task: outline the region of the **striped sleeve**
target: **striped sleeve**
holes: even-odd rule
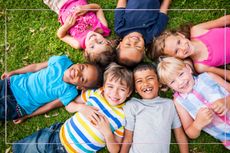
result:
[[[87,102],[88,101],[90,96],[96,91],[94,90],[87,90],[81,93],[81,97],[84,102]]]
[[[124,134],[124,126],[123,126],[118,129],[114,131],[114,134],[117,135],[117,136],[122,138]]]

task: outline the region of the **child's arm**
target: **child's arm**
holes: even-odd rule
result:
[[[189,138],[195,139],[195,138],[199,137],[201,130],[212,121],[213,117],[213,112],[208,108],[201,108],[198,112],[194,121],[193,119],[185,109],[179,104],[175,101],[174,102],[175,105],[179,116],[184,129],[186,134],[190,137]]]
[[[214,73],[222,77],[223,78],[225,78],[225,72],[226,74],[226,80],[230,81],[230,70],[225,69],[227,70],[225,70],[220,68],[207,66],[202,64],[197,63],[195,64],[194,65],[194,66],[196,70],[198,73],[209,72]]]
[[[163,0],[163,1],[160,7],[160,12],[166,14],[167,14],[168,9],[171,2],[171,0]]]
[[[116,8],[125,8],[127,4],[127,0],[118,0],[118,2]]]
[[[230,15],[226,15],[226,16],[221,17],[215,20],[213,20],[206,22],[196,25],[191,28],[191,36],[193,37],[201,34],[205,32],[210,29],[214,28],[223,27],[230,25]]]
[[[40,107],[35,111],[31,114],[25,116],[21,118],[14,120],[12,121],[16,124],[17,124],[21,123],[27,119],[35,116],[43,114],[53,109],[58,108],[63,106],[63,105],[59,99],[57,99],[44,105]]]
[[[187,138],[182,128],[181,127],[179,128],[175,128],[174,131],[175,136],[176,140],[179,145],[180,153],[188,153],[189,151],[188,145]]]
[[[15,70],[14,70],[10,72],[6,72],[2,74],[1,79],[9,78],[11,76],[17,74],[23,74],[29,72],[35,72],[47,67],[48,66],[48,62],[41,62],[43,63],[39,63],[31,64],[22,68]]]
[[[111,130],[109,121],[108,120],[104,115],[99,115],[95,118],[96,122],[94,124],[95,128],[97,128],[102,134],[104,136],[107,148],[110,153],[118,153],[120,149],[120,144],[122,140],[122,138],[118,138],[120,137],[114,135]]]
[[[80,43],[74,38],[68,34],[68,30],[75,24],[76,20],[76,13],[72,13],[74,14],[69,15],[66,20],[64,24],[58,29],[57,33],[57,37],[61,40],[68,44],[75,49],[80,49]]]
[[[122,143],[121,149],[120,153],[128,153],[132,143],[133,139],[133,132],[129,130],[125,129],[124,137]]]
[[[96,13],[97,17],[104,26],[108,27],[108,25],[107,21],[105,17],[102,9],[99,9]]]

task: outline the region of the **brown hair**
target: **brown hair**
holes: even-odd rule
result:
[[[104,83],[108,78],[109,75],[111,78],[111,80],[115,79],[116,81],[120,81],[122,83],[126,83],[127,87],[131,90],[129,91],[133,91],[133,75],[132,71],[129,70],[125,67],[117,64],[113,62],[114,63],[112,63],[107,67],[105,72],[104,73]]]
[[[137,61],[128,59],[122,60],[120,57],[120,49],[118,46],[116,50],[116,55],[117,59],[116,59],[119,64],[126,66],[130,68],[132,68],[142,61],[144,58],[144,51],[143,53],[140,61]]]
[[[164,52],[165,44],[165,40],[170,36],[178,36],[178,33],[180,33],[184,35],[187,39],[190,39],[190,30],[192,26],[193,25],[189,23],[187,24],[186,24],[182,26],[180,26],[178,30],[167,30],[165,31],[159,36],[154,39],[150,47],[147,51],[147,56],[152,60],[157,60],[161,55],[165,55]]]
[[[111,62],[114,61],[115,57],[115,53],[113,47],[110,45],[106,45],[104,51],[99,54],[95,53],[96,54],[91,53],[89,54],[86,52],[84,52],[84,55],[86,59],[90,62],[93,62],[98,64],[102,66],[106,66],[107,65]]]

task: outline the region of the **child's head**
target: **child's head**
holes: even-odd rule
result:
[[[190,40],[185,37],[182,33],[169,31],[165,31],[159,36],[153,40],[152,47],[148,52],[147,54],[149,58],[153,60],[157,59],[162,55],[177,57],[177,58],[184,59],[190,56],[192,53],[194,49],[193,45],[192,45]]]
[[[138,66],[134,68],[134,75],[135,89],[138,94],[144,99],[150,99],[154,98],[158,96],[159,84],[158,79],[155,68],[152,64],[148,64],[142,63],[144,64],[139,64]]]
[[[125,36],[119,44],[117,48],[117,59],[118,63],[119,63],[126,66],[132,67],[141,62],[144,57],[145,45],[144,39],[143,38],[141,34],[137,32],[132,32]]]
[[[108,102],[110,105],[115,106],[120,104],[124,102],[131,94],[133,90],[133,74],[131,71],[124,67],[116,64],[117,63],[111,63],[107,68],[105,72],[104,73],[104,81],[103,88],[104,92],[103,93],[105,98]]]
[[[96,88],[102,85],[102,72],[101,68],[97,65],[92,63],[85,64],[74,64],[67,69],[64,73],[63,80],[68,83],[76,85],[78,89],[83,90],[83,89]]]
[[[110,63],[110,62],[114,60],[114,51],[110,42],[100,34],[92,31],[88,33],[86,37],[85,43],[86,49],[85,47],[84,55],[88,61],[92,62],[99,63],[102,65],[106,65]]]
[[[194,81],[192,73],[191,67],[183,62],[182,60],[172,57],[165,57],[164,59],[163,57],[157,67],[157,70],[160,81],[163,84],[165,84],[175,91],[181,93],[187,93],[191,92],[195,82]]]

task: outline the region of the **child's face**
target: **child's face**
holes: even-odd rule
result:
[[[195,82],[194,81],[192,74],[192,71],[190,67],[188,66],[186,66],[186,67],[179,71],[177,71],[179,72],[174,74],[176,75],[171,76],[172,79],[168,82],[167,83],[168,86],[175,91],[179,92],[180,93],[187,93],[191,92]]]
[[[116,106],[123,103],[126,99],[130,96],[131,92],[127,85],[125,84],[127,83],[121,83],[121,81],[120,80],[116,81],[115,80],[115,79],[112,80],[110,76],[108,76],[106,81],[105,82],[103,86],[104,92],[104,96],[108,103],[112,106]]]
[[[119,45],[120,51],[120,56],[121,60],[125,60],[127,59],[132,60],[141,61],[141,60],[143,56],[145,47],[144,44],[144,40],[141,34],[137,32],[133,32],[125,36],[122,40]]]
[[[63,80],[68,83],[76,85],[79,88],[77,89],[82,89],[91,87],[93,83],[94,85],[97,80],[97,76],[96,78],[95,75],[98,75],[96,67],[92,65],[88,64],[74,64],[64,72],[64,75]]]
[[[178,33],[178,35],[172,35],[166,38],[165,43],[164,54],[170,56],[176,57],[182,59],[184,59],[188,57],[192,54],[194,49],[193,45],[192,45],[190,40],[184,37],[186,36],[183,35]]]
[[[152,70],[147,69],[145,70],[138,71],[134,73],[135,89],[138,94],[144,99],[151,99],[158,96],[159,83],[158,80],[156,73]]]
[[[109,41],[102,36],[101,34],[91,31],[87,34],[85,42],[86,47],[85,52],[88,54],[99,54],[105,50],[106,45],[109,45]]]

